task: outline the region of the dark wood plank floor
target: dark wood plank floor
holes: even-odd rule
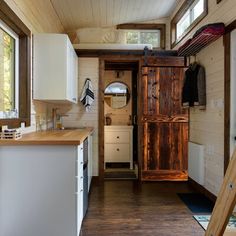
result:
[[[191,236],[204,236],[204,231],[201,227],[192,217],[192,213],[178,197],[175,193],[184,192],[191,192],[187,184],[188,183],[166,182],[148,182],[140,185],[137,181],[105,181],[103,185],[97,186],[93,185],[91,191],[88,211],[82,225],[81,236],[108,236],[112,235],[117,236],[132,236],[130,235],[139,236]]]

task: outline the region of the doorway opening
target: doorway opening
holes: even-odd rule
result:
[[[137,123],[137,88],[139,65],[139,61],[123,61],[109,60],[104,60],[104,62],[100,80],[102,80],[102,84],[103,98],[104,98],[100,108],[100,112],[103,111],[103,115],[104,121],[102,129],[103,129],[103,140],[104,153],[99,157],[103,156],[103,165],[103,169],[104,179],[138,179],[138,170]]]

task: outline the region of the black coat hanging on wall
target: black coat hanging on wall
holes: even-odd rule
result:
[[[199,106],[200,109],[205,109],[206,105],[206,89],[205,72],[205,68],[199,64],[195,62],[192,65],[191,63],[188,69],[187,69],[185,73],[184,84],[182,94],[182,104],[184,107],[188,107]]]

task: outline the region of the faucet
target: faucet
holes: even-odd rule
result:
[[[65,117],[69,115],[63,114],[59,114],[58,115],[57,110],[59,110],[59,108],[52,108],[52,117],[53,129],[63,129],[61,119],[63,117]]]
[[[57,110],[60,108],[52,108],[52,117],[53,129],[56,129],[57,127]]]

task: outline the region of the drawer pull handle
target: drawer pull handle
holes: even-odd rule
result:
[[[119,136],[117,136],[117,139],[119,139]]]
[[[115,150],[119,151],[121,149],[118,148]]]

